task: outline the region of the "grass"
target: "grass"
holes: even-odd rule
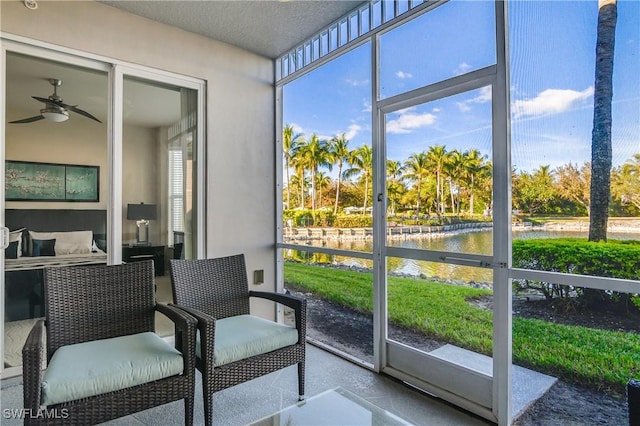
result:
[[[608,331],[578,326],[555,324],[533,319],[513,318],[513,360],[515,364],[531,368],[590,388],[618,393],[624,392],[624,386],[629,379],[640,377],[640,333]],[[472,299],[491,294],[490,290],[451,285],[427,280],[389,276],[388,281],[388,308],[390,322],[421,333],[428,337],[488,355],[492,353],[492,312],[468,303]],[[326,300],[369,314],[373,312],[373,273],[286,262],[285,267],[285,284],[308,291]]]

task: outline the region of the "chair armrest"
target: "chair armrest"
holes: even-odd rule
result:
[[[185,362],[185,372],[193,371],[195,367],[195,351],[196,339],[195,337],[197,324],[197,320],[186,312],[175,307],[164,304],[157,303],[155,309],[159,312],[168,317],[175,325],[176,337],[175,346],[183,355]]]
[[[215,335],[215,330],[216,318],[197,309],[176,304],[168,304],[171,306],[184,311],[195,318],[197,321],[197,328],[200,333],[200,337],[201,357],[206,357],[207,365],[213,366]]]
[[[249,295],[252,297],[257,297],[266,299],[271,300],[276,302],[287,306],[295,310],[302,309],[304,305],[306,309],[306,299],[299,298],[290,294],[285,294],[269,292],[262,292],[249,290]]]
[[[32,328],[27,338],[22,350],[23,372],[23,392],[25,408],[37,411],[40,405],[41,395],[41,387],[43,372],[44,347],[45,321],[42,319],[36,322]]]
[[[306,339],[306,326],[307,304],[307,300],[290,294],[284,294],[269,292],[265,292],[251,291],[250,289],[249,294],[252,297],[257,297],[271,300],[289,307],[293,309],[295,314],[295,321],[299,336],[299,343],[305,344]]]

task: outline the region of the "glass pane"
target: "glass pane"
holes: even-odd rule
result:
[[[329,50],[331,51],[335,50],[338,46],[338,29],[337,24],[336,24],[329,29]]]
[[[51,265],[86,263],[106,263],[108,180],[107,136],[108,80],[106,73],[8,52],[6,59],[6,98],[5,155],[10,164],[5,164],[5,224],[11,230],[9,247],[5,250],[4,331],[3,361],[5,367],[21,366],[24,342],[34,323],[44,316],[44,303],[43,268]],[[65,105],[73,105],[97,118],[98,122],[64,107],[57,109],[54,115],[65,120],[60,123],[44,117],[45,104],[31,97],[52,98],[57,95]],[[83,243],[63,248],[64,231],[89,231]],[[39,249],[33,247],[35,240],[49,241]],[[33,117],[34,121],[22,123],[9,123]],[[39,234],[31,232],[56,232],[56,236]],[[48,79],[60,80],[55,86]]]
[[[284,87],[283,104],[284,133],[283,138],[283,182],[284,222],[283,241],[288,242],[301,242],[336,248],[345,241],[372,240],[372,159],[370,121],[370,47],[366,44],[295,80]],[[370,243],[365,250],[371,251]]]
[[[387,245],[467,253],[492,254],[492,168],[490,159],[492,155],[491,87],[482,88],[427,103],[386,115],[387,177]]]
[[[492,357],[492,335],[493,331],[492,318],[492,273],[490,269],[442,264],[405,258],[387,257],[387,268],[388,338],[426,352],[431,352],[445,345],[466,349]],[[458,360],[450,359],[453,363]]]
[[[343,46],[345,44],[349,41],[348,34],[348,21],[349,20],[345,19],[341,21],[340,20],[339,29],[339,46]]]
[[[452,0],[381,36],[380,41],[380,99],[398,94],[491,65],[496,63],[494,3],[487,1],[468,1]]]
[[[329,35],[326,31],[321,34],[320,38],[321,50],[321,56],[322,56],[326,55],[329,51]]]
[[[197,140],[197,93],[193,90],[170,86],[131,77],[124,78],[123,169],[123,249],[122,258],[125,263],[149,258],[154,261],[158,301],[165,303],[173,301],[167,267],[170,258],[194,258],[196,254],[195,247],[196,224],[193,220],[195,186],[195,144]],[[164,335],[173,333],[172,325],[164,316],[158,315],[157,331]]]
[[[322,343],[365,362],[373,363],[373,275],[370,269],[357,269],[340,267],[333,264],[331,256],[317,253],[306,253],[289,250],[284,250],[284,287],[293,293],[307,299],[307,338]],[[293,318],[285,313],[285,318],[292,322]],[[361,259],[351,259],[356,263]]]
[[[395,0],[382,0],[383,4],[384,16],[384,22],[387,22],[392,20],[395,16]]]
[[[358,13],[355,13],[349,17],[349,41],[353,40],[359,36],[358,17]]]
[[[376,28],[382,24],[382,2],[383,1],[379,0],[371,3],[372,23],[372,28]]]
[[[625,394],[625,386],[629,378],[638,377],[638,354],[640,350],[640,314],[618,309],[602,309],[596,313],[577,310],[567,301],[575,291],[567,286],[547,283],[547,287],[563,297],[550,299],[527,287],[540,285],[541,283],[517,281],[513,297],[513,361],[515,365],[522,366],[554,377],[577,386],[584,393],[591,392],[595,401],[601,400],[596,395],[608,394],[615,403],[607,412],[613,416],[607,419],[607,424],[624,424],[627,420],[627,404],[619,396]],[[614,295],[629,306],[639,303],[638,296],[609,290],[605,292]],[[553,424],[563,418],[554,418]]]
[[[360,9],[360,13],[361,19],[360,18],[361,26],[361,30],[360,34],[366,34],[370,29],[370,10],[368,6]]]
[[[319,59],[320,55],[320,39],[321,38],[317,37],[313,39],[312,44],[312,61]]]
[[[610,124],[610,137],[593,138],[594,122],[596,45],[598,22],[598,6],[588,2],[514,2],[510,7],[511,110],[513,185],[512,203],[519,232],[514,233],[513,254],[515,267],[639,280],[638,265],[640,241],[640,123],[637,116],[640,109],[640,57],[638,53],[638,22],[640,18],[640,8],[636,2],[618,2],[618,15],[612,75],[613,92],[611,101],[603,104],[611,109],[609,119],[595,119],[597,126]],[[592,168],[594,158],[606,158],[597,154],[599,144],[608,145],[611,166]],[[575,17],[564,30],[561,38],[555,37],[557,25],[566,24],[566,16]],[[608,243],[587,243],[591,229],[593,241],[607,239]],[[608,215],[606,225],[596,219]],[[600,262],[593,263],[593,257],[598,257]]]

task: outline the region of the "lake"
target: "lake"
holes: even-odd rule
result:
[[[457,232],[445,234],[414,236],[404,239],[391,239],[387,242],[389,246],[460,253],[491,255],[493,251],[493,233],[490,228],[483,230],[474,230],[466,232]],[[486,283],[492,283],[492,270],[483,268],[453,265],[449,264],[416,260],[412,259],[388,258],[387,268],[390,273],[434,278],[467,282]],[[584,232],[575,231],[552,231],[536,230],[513,230],[513,239],[583,238],[587,238],[588,234]],[[371,240],[331,240],[313,240],[306,242],[311,246],[368,252],[372,251],[373,244]],[[333,256],[320,254],[314,256],[313,261],[332,264],[366,268],[372,268],[372,260],[341,256]],[[640,240],[640,233],[616,233],[610,232],[607,238],[623,240]]]

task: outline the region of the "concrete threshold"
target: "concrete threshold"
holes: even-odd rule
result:
[[[557,378],[533,371],[519,366],[513,365],[512,372],[512,417],[515,419],[521,415],[526,409],[542,396],[557,382]],[[482,373],[491,376],[493,371],[493,360],[491,357],[468,350],[452,345],[448,344],[428,353],[431,355]]]

